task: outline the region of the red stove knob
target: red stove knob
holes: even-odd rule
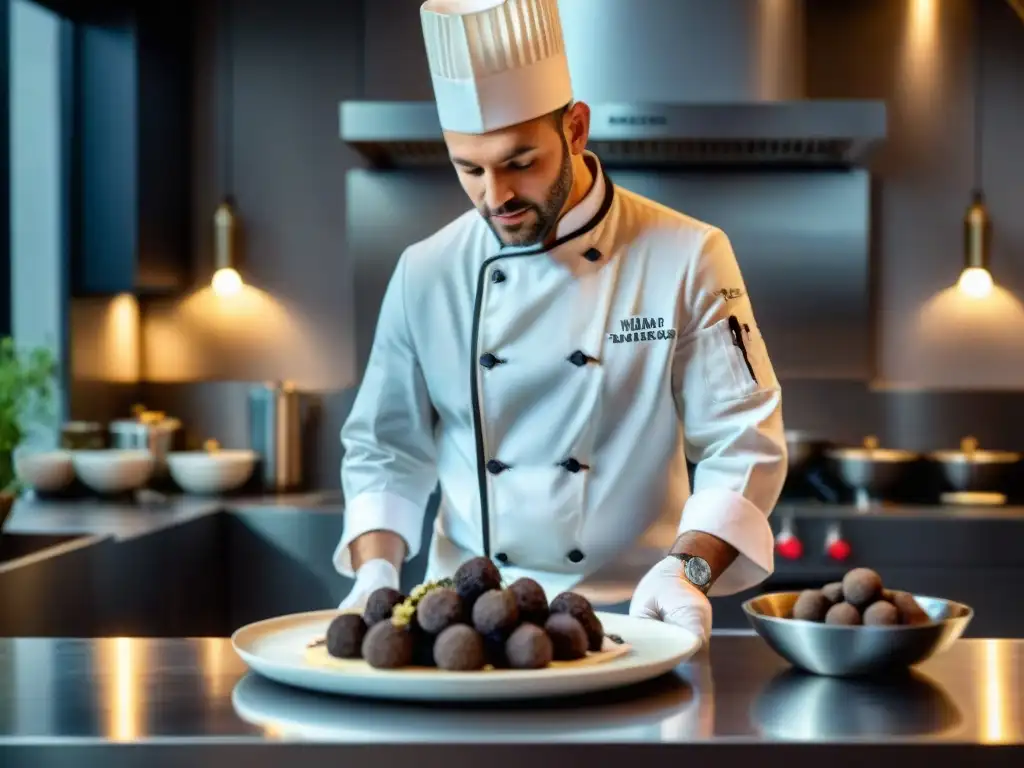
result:
[[[800,540],[795,536],[791,534],[784,536],[780,536],[776,543],[776,551],[782,558],[790,560],[796,560],[801,558],[803,554],[803,546]]]
[[[848,542],[841,538],[836,538],[828,544],[826,550],[827,556],[836,561],[844,561],[849,558],[852,552],[852,548]]]

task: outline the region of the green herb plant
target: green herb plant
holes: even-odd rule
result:
[[[46,346],[18,349],[12,337],[4,337],[0,342],[0,489],[3,493],[16,494],[19,489],[16,483],[13,461],[14,451],[34,429],[53,426],[56,415],[54,405],[58,366],[54,352]]]

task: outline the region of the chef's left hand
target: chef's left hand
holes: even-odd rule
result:
[[[712,625],[712,609],[708,598],[687,580],[683,572],[684,564],[676,557],[665,557],[651,568],[636,587],[630,606],[629,615],[634,617],[655,619],[679,626],[693,632],[704,646],[709,641]]]

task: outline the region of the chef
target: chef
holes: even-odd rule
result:
[[[556,0],[430,0],[421,7],[421,21],[440,122],[453,169],[474,207],[402,253],[386,290],[364,378],[342,433],[345,522],[333,564],[355,583],[342,607],[359,607],[375,588],[398,587],[401,565],[420,552],[425,507],[438,484],[442,495],[429,546],[427,580],[450,576],[464,560],[490,556],[508,581],[530,576],[551,596],[576,586],[634,546],[651,527],[670,520],[676,541],[636,584],[629,613],[679,624],[706,641],[712,628],[709,596],[732,594],[758,584],[773,571],[773,537],[768,520],[787,472],[780,389],[729,240],[722,231],[617,186],[587,146],[590,114],[586,104],[574,101]],[[692,493],[685,459],[696,464]]]

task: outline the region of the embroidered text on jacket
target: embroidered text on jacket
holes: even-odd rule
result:
[[[666,326],[665,318],[641,317],[626,318],[619,321],[621,333],[610,333],[609,337],[612,343],[631,343],[675,338],[676,333],[675,329]]]

